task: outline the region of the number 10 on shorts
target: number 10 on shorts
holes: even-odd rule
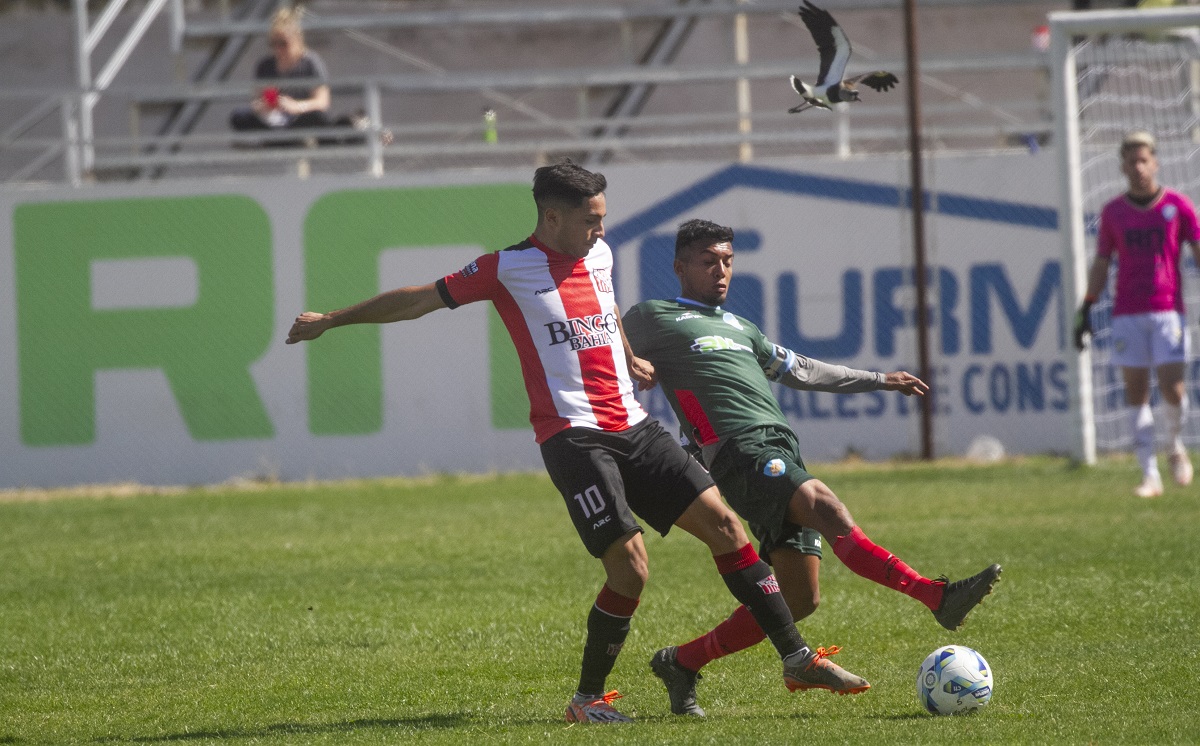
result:
[[[582,492],[574,495],[575,501],[579,503],[584,514],[584,518],[591,518],[604,510],[607,505],[600,491],[596,485],[592,485]]]

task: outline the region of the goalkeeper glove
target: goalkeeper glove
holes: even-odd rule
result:
[[[1092,330],[1090,312],[1094,301],[1089,299],[1085,299],[1077,312],[1075,317],[1074,334],[1074,340],[1077,350],[1082,351],[1086,349],[1087,343],[1085,335],[1091,336]]]

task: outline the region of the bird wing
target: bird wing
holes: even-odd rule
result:
[[[815,105],[806,101],[796,106],[789,109],[787,113],[797,113],[814,107]]]
[[[899,82],[898,76],[886,71],[875,71],[851,78],[845,81],[845,85],[852,87],[856,84],[860,82],[877,91],[888,91]]]
[[[822,88],[840,82],[853,49],[848,38],[829,12],[814,5],[808,0],[804,0],[805,4],[799,11],[799,15],[809,30],[818,48],[821,62],[816,88]]]

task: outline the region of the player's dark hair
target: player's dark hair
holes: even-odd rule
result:
[[[560,163],[541,167],[535,170],[532,190],[535,203],[540,217],[545,207],[554,205],[576,207],[605,191],[608,182],[602,174],[590,172],[567,159]]]
[[[675,257],[679,258],[682,254],[695,249],[702,249],[715,244],[728,242],[732,244],[734,237],[734,232],[732,228],[701,219],[692,219],[681,224],[677,232],[675,248]]]

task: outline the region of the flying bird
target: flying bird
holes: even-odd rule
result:
[[[788,110],[790,114],[814,107],[830,109],[832,103],[859,101],[859,93],[855,86],[860,82],[877,91],[887,91],[899,82],[897,76],[887,71],[875,71],[847,79],[843,78],[853,48],[848,38],[829,12],[814,5],[808,0],[804,0],[804,5],[799,10],[799,15],[812,35],[820,54],[820,69],[816,85],[806,84],[794,75],[790,78],[792,87],[805,101]]]

